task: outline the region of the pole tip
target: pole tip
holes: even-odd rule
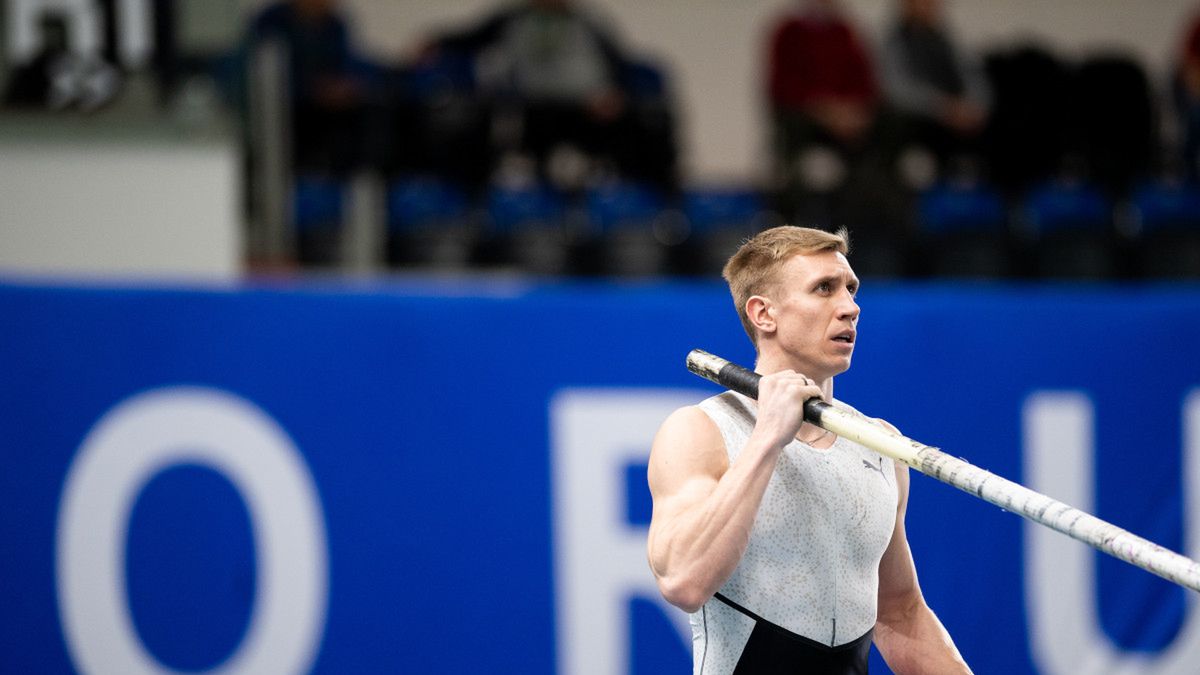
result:
[[[688,355],[686,361],[688,370],[695,374],[710,380],[715,380],[723,367],[730,363],[726,360],[708,352],[698,349],[693,349]]]

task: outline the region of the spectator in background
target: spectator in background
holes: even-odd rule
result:
[[[769,41],[768,92],[774,128],[774,153],[783,189],[783,210],[792,217],[854,227],[857,232],[868,232],[906,218],[907,205],[895,201],[895,129],[881,106],[881,96],[872,59],[860,34],[844,11],[839,0],[798,0],[795,9],[776,22]]]
[[[243,46],[244,57],[261,45],[276,41],[284,47],[289,66],[288,73],[291,98],[292,158],[296,171],[343,175],[359,166],[363,160],[365,144],[364,134],[370,99],[370,68],[352,49],[346,20],[341,15],[334,0],[283,0],[267,6],[254,17]]]
[[[771,38],[769,70],[769,96],[778,122],[786,128],[802,126],[807,133],[820,132],[843,145],[852,146],[863,142],[875,119],[880,98],[871,60],[856,30],[843,13],[838,0],[801,0],[798,10],[780,21]]]
[[[1185,178],[1192,180],[1200,179],[1200,15],[1197,15],[1190,23],[1176,63],[1173,86],[1176,109],[1179,119],[1181,138],[1181,154],[1180,161]]]
[[[934,153],[943,166],[956,155],[977,153],[976,142],[986,123],[989,94],[983,74],[967,62],[955,45],[945,26],[941,0],[899,0],[899,15],[884,44],[882,67],[884,85],[891,103],[910,118],[912,125],[912,139]]]
[[[518,98],[523,120],[520,146],[535,157],[544,175],[550,155],[566,143],[589,155],[610,160],[621,174],[665,184],[673,181],[674,153],[652,152],[672,143],[667,139],[646,136],[649,128],[638,114],[628,82],[637,65],[623,52],[612,35],[575,3],[568,0],[528,0],[496,12],[472,29],[443,35],[434,41],[434,50],[459,52],[477,58],[484,54],[503,80],[499,89]]]

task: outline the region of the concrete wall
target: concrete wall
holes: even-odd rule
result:
[[[31,143],[5,139],[0,150],[0,273],[63,274],[78,276],[233,279],[241,272],[242,230],[237,210],[239,169],[233,145],[191,145],[143,142],[84,141]]]

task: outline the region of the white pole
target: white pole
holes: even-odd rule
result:
[[[1200,591],[1200,563],[1169,550],[1082,511],[890,430],[863,416],[836,408],[818,399],[811,399],[805,403],[805,420],[903,463],[920,472],[1061,533],[1191,590]],[[700,350],[694,350],[688,355],[687,364],[691,372],[756,399],[759,375],[719,357]]]

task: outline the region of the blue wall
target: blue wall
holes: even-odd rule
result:
[[[716,391],[684,370],[685,353],[697,346],[748,364],[753,356],[722,287],[715,285],[527,285],[517,282],[335,284],[219,289],[42,286],[12,281],[0,289],[0,672],[73,672],[61,616],[58,527],[68,470],[92,432],[120,404],[166,391],[203,391],[232,397],[282,429],[312,479],[322,524],[328,576],[311,663],[316,672],[550,673],[565,662],[564,597],[554,513],[573,494],[555,496],[553,400],[569,391],[625,393]],[[1096,514],[1176,550],[1184,549],[1184,493],[1181,411],[1190,392],[1200,386],[1200,289],[895,286],[866,284],[859,300],[863,310],[854,367],[837,381],[837,395],[910,435],[1021,482],[1026,404],[1035,391],[1075,391],[1095,409]],[[204,461],[162,466],[132,493],[122,550],[127,606],[137,641],[162,667],[198,671],[214,667],[239,648],[263,585],[246,489]],[[1031,641],[1023,520],[930,479],[914,475],[907,527],[926,596],[978,673],[1038,673]],[[1113,650],[1154,654],[1180,646],[1188,616],[1184,592],[1135,568],[1098,555],[1096,617]],[[589,672],[688,672],[688,652],[659,603],[631,586],[618,638],[629,649]],[[634,536],[645,524],[648,500],[637,461],[621,466],[622,493],[610,496]]]

